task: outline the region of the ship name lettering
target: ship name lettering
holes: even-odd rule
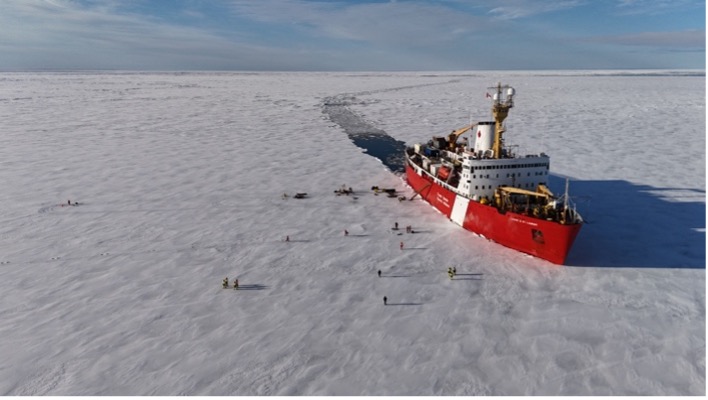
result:
[[[538,224],[533,222],[527,221],[513,217],[509,219],[514,222],[518,222],[529,225],[537,228]]]
[[[442,203],[447,207],[449,208],[450,206],[447,198],[446,198],[439,193],[437,193],[436,196],[438,201]]]

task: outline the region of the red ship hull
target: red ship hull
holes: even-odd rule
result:
[[[464,228],[502,245],[549,261],[556,264],[563,264],[574,241],[581,228],[582,224],[561,224],[557,222],[544,220],[509,211],[502,213],[495,207],[474,201],[470,201],[437,183],[428,175],[418,175],[411,166],[407,163],[406,172],[408,184],[424,199],[450,219],[459,224]]]

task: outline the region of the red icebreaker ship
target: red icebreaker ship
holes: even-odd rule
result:
[[[503,134],[505,130],[503,123],[513,105],[514,91],[513,87],[498,85],[494,89],[492,112],[494,120],[476,122],[455,131],[446,137],[434,137],[426,144],[417,144],[406,149],[406,175],[408,183],[416,193],[454,222],[464,228],[507,247],[562,265],[583,223],[582,218],[569,203],[567,180],[565,194],[557,199],[547,187],[550,159],[546,154],[517,156],[510,148],[504,146]],[[458,141],[467,131],[472,133],[469,138],[464,137]]]

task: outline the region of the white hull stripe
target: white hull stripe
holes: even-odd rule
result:
[[[452,221],[461,226],[462,226],[467,212],[468,206],[470,200],[468,198],[458,195],[457,195],[454,203],[450,218]]]

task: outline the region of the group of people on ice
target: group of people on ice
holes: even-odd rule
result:
[[[406,228],[406,233],[416,233],[413,229],[411,225],[407,225]],[[395,222],[393,228],[391,229],[395,231],[399,230],[399,226],[397,222]]]
[[[448,270],[448,275],[450,279],[453,279],[456,274],[456,267],[449,267]]]
[[[224,289],[228,288],[229,286],[229,282],[228,277],[225,277],[222,282],[222,285]],[[233,284],[233,288],[237,290],[239,287],[239,283],[238,279],[234,278]]]
[[[66,205],[68,206],[78,206],[79,204],[79,202],[75,201],[74,200],[73,204],[71,200],[68,200]],[[62,207],[66,206],[63,204],[59,205]]]

